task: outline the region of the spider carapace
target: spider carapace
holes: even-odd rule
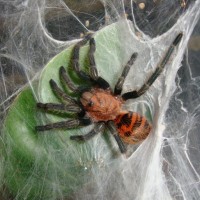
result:
[[[152,127],[145,117],[135,112],[131,112],[123,109],[123,105],[126,100],[139,97],[145,93],[154,82],[159,75],[160,75],[174,50],[181,40],[183,34],[179,33],[169,47],[166,53],[152,74],[138,91],[134,90],[123,94],[121,94],[124,81],[137,56],[137,53],[133,53],[131,57],[125,66],[115,86],[114,91],[112,91],[109,83],[100,76],[98,74],[94,57],[95,49],[95,41],[91,34],[87,35],[84,39],[75,45],[72,52],[72,65],[74,70],[80,78],[92,83],[95,86],[76,86],[71,80],[64,67],[60,67],[59,73],[61,82],[64,86],[66,86],[75,93],[81,93],[80,98],[75,99],[68,95],[60,88],[54,80],[50,79],[50,85],[55,95],[60,99],[61,103],[37,103],[37,107],[46,112],[52,112],[69,113],[67,112],[77,113],[76,118],[40,126],[36,126],[36,131],[44,131],[54,129],[59,129],[64,128],[69,129],[94,124],[94,128],[88,133],[84,135],[76,135],[70,136],[70,139],[80,141],[88,140],[98,133],[104,131],[106,127],[107,127],[115,139],[120,149],[121,153],[125,153],[127,150],[125,143],[132,144],[143,141],[149,134]],[[89,69],[89,74],[86,73],[79,68],[79,51],[82,46],[86,44],[89,39],[89,46],[90,44],[89,53],[89,60],[90,64]]]

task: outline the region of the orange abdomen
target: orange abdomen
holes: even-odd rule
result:
[[[119,134],[121,138],[125,143],[134,144],[146,139],[146,138],[150,132],[152,127],[145,117],[133,112],[127,112],[129,113],[119,115],[115,120],[115,124],[117,128]]]

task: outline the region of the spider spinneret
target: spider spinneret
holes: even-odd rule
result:
[[[147,91],[161,73],[169,59],[175,48],[180,42],[183,34],[179,33],[171,44],[163,58],[153,73],[138,91],[134,90],[121,95],[123,84],[127,75],[137,56],[137,53],[133,53],[130,59],[125,66],[120,77],[117,82],[113,92],[111,89],[109,83],[100,76],[98,74],[94,57],[96,47],[94,39],[90,33],[81,41],[74,46],[72,54],[72,64],[73,68],[79,77],[94,84],[94,87],[76,86],[71,80],[63,67],[60,67],[59,73],[62,83],[74,92],[82,93],[80,99],[76,100],[69,96],[61,89],[60,89],[55,81],[51,79],[50,84],[53,92],[58,96],[62,103],[57,104],[55,103],[37,103],[37,107],[46,112],[51,111],[62,112],[60,113],[67,112],[78,113],[77,118],[75,119],[70,119],[63,121],[40,126],[36,126],[36,131],[45,131],[53,129],[64,128],[69,129],[81,126],[86,126],[94,123],[94,128],[88,133],[84,135],[74,135],[70,137],[70,139],[80,141],[88,140],[100,132],[103,132],[107,126],[109,130],[114,137],[120,149],[121,153],[125,153],[127,149],[124,143],[133,144],[143,141],[149,134],[152,128],[151,124],[147,120],[144,116],[139,115],[138,113],[125,110],[122,109],[122,106],[126,100],[139,97]],[[86,44],[89,39],[90,44],[89,55],[90,69],[90,73],[87,74],[79,68],[79,51],[82,46]]]

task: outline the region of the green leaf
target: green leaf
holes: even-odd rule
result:
[[[115,154],[120,155],[117,144],[110,135],[104,134],[100,134],[87,142],[80,143],[70,140],[69,136],[75,134],[85,134],[93,127],[79,128],[72,130],[55,130],[37,133],[34,126],[63,120],[67,120],[67,116],[62,116],[46,114],[36,109],[36,100],[39,96],[39,101],[44,103],[51,102],[59,102],[52,91],[49,84],[49,80],[52,79],[61,87],[58,73],[60,66],[64,66],[68,71],[73,81],[77,84],[88,84],[81,80],[73,73],[70,62],[71,58],[72,46],[55,56],[45,67],[41,74],[39,81],[39,86],[35,83],[32,87],[28,87],[18,95],[11,107],[5,120],[3,133],[3,151],[2,155],[5,160],[4,165],[4,174],[5,184],[17,199],[57,199],[68,196],[75,192],[92,178],[91,170],[97,170],[102,166],[102,162],[106,165],[112,160],[112,164],[120,162],[120,160],[113,160]],[[106,27],[95,34],[96,48],[95,57],[98,70],[100,75],[108,81],[113,87],[122,71],[122,67],[129,59],[132,53],[129,42],[123,43],[123,28],[131,28],[123,21]],[[80,57],[80,64],[83,70],[87,71],[88,61],[87,55],[88,51],[87,45],[81,48]]]

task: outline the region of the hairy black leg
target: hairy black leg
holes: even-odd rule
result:
[[[122,72],[122,74],[118,80],[117,82],[114,90],[114,94],[117,95],[121,94],[122,88],[126,77],[129,72],[130,69],[136,59],[138,54],[137,53],[133,53],[133,54],[130,59],[125,66]]]
[[[108,127],[111,133],[114,137],[118,145],[121,152],[122,153],[126,153],[127,150],[126,147],[120,137],[118,133],[117,134],[117,130],[113,121],[109,121],[108,123]]]
[[[175,48],[180,42],[182,38],[183,34],[181,33],[179,33],[174,40],[168,49],[166,53],[154,72],[143,86],[137,91],[133,91],[126,93],[122,95],[123,99],[125,100],[133,98],[136,98],[140,96],[145,93],[154,82],[157,78],[162,72],[165,66],[169,60]]]
[[[95,42],[94,38],[91,38],[90,41],[89,57],[90,67],[90,74],[91,80],[101,88],[104,89],[106,89],[110,87],[109,83],[104,79],[98,75],[98,69],[97,71],[95,60],[94,55],[96,48]]]
[[[90,69],[89,68],[90,72],[90,75],[92,79],[97,80],[99,76],[98,77],[98,72],[96,66],[94,55],[96,48],[95,42],[94,38],[91,38],[90,41],[89,45],[90,43],[89,55]]]
[[[41,109],[47,112],[52,111],[52,112],[65,113],[69,112],[78,113],[82,112],[82,107],[81,109],[78,105],[74,104],[64,104],[48,103],[39,103],[41,102],[37,103],[37,108]]]
[[[95,61],[94,57],[94,53],[96,49],[95,42],[94,38],[90,38],[92,37],[92,34],[88,34],[83,40],[77,43],[74,47],[72,55],[72,63],[73,67],[76,72],[82,79],[91,81],[98,85],[100,88],[105,89],[109,88],[110,86],[108,82],[98,75],[98,71],[97,70]],[[80,69],[79,62],[79,54],[80,48],[86,44],[89,39],[90,41],[89,57],[90,67],[90,75],[88,75],[83,71]]]
[[[52,90],[55,94],[62,102],[66,103],[70,103],[77,104],[76,100],[75,100],[69,96],[61,90],[53,79],[51,79],[50,82],[49,82],[52,89]]]
[[[94,136],[100,132],[104,131],[105,127],[105,123],[103,122],[99,122],[101,123],[96,123],[93,129],[88,133],[84,135],[76,135],[70,136],[70,138],[71,140],[82,141],[88,140],[92,138]]]
[[[54,123],[47,124],[42,126],[36,126],[36,131],[45,131],[53,129],[64,129],[62,128],[70,129],[75,128],[79,126],[86,126],[91,124],[93,122],[88,118],[85,118],[81,119],[72,119],[67,121],[63,121]]]
[[[85,80],[90,80],[90,76],[85,73],[85,72],[80,69],[79,62],[79,54],[80,48],[86,44],[88,40],[92,37],[92,34],[88,34],[85,38],[76,44],[73,49],[72,56],[72,61],[73,69],[75,70],[79,77],[80,77]]]
[[[70,79],[66,71],[63,66],[61,66],[59,71],[61,82],[69,87],[69,89],[73,91],[74,92],[79,92],[81,93],[89,89],[91,89],[86,86],[76,86]]]

